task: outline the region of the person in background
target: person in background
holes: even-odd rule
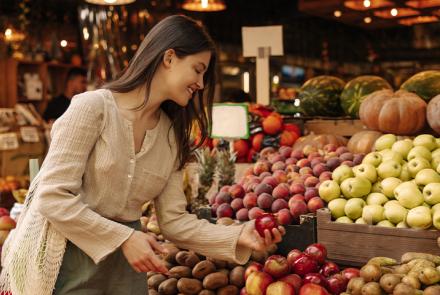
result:
[[[64,92],[58,96],[54,97],[49,103],[43,115],[44,120],[48,122],[54,121],[60,117],[67,109],[73,96],[81,93],[86,91],[87,83],[87,74],[86,70],[78,67],[73,67],[75,68],[70,69],[67,75]]]

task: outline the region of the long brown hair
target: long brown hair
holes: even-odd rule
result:
[[[103,87],[115,92],[126,93],[141,86],[146,85],[146,95],[143,104],[135,108],[135,110],[143,108],[147,102],[150,92],[150,86],[154,75],[162,61],[166,50],[173,49],[179,58],[205,51],[211,51],[211,59],[207,70],[204,75],[204,83],[208,93],[204,95],[204,89],[198,90],[185,108],[170,100],[163,102],[161,108],[168,116],[172,122],[171,128],[173,128],[178,147],[179,169],[182,169],[190,157],[192,152],[202,144],[208,136],[208,129],[211,124],[211,112],[214,94],[215,82],[216,51],[214,42],[204,28],[191,18],[181,15],[175,15],[165,18],[152,28],[142,42],[128,65],[115,80],[103,86]],[[192,124],[194,119],[199,126],[201,133],[201,139],[197,145],[192,145],[190,138]]]

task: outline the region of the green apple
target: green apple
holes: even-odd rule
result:
[[[439,209],[440,209],[440,203],[436,204],[431,207],[431,212],[433,213]]]
[[[409,152],[407,158],[408,161],[413,159],[417,157],[421,157],[427,159],[425,160],[431,161],[432,157],[430,150],[423,146],[414,146]]]
[[[432,158],[439,157],[440,157],[440,148],[435,149],[433,152],[432,150],[431,156],[432,154]]]
[[[384,179],[390,177],[398,177],[400,176],[402,167],[401,164],[396,161],[392,160],[387,160],[389,161],[382,162],[377,168],[377,173],[380,178]]]
[[[403,181],[398,178],[394,177],[390,177],[383,179],[381,182],[382,191],[385,196],[389,198],[394,198],[394,189]]]
[[[427,204],[429,203],[424,202],[423,201],[422,206],[429,207],[427,208],[431,209],[431,205]]]
[[[344,209],[347,202],[347,200],[342,198],[338,198],[333,200],[328,203],[328,208],[330,209],[332,217],[336,219],[345,215]]]
[[[370,153],[369,153],[363,158],[362,163],[372,164],[373,166],[377,167],[382,161],[382,156],[380,153],[376,152],[372,152]]]
[[[402,139],[404,140],[399,140],[394,143],[391,149],[392,149],[392,151],[396,152],[402,155],[403,158],[406,159],[409,152],[413,147],[413,143],[412,140],[408,139]]]
[[[350,218],[346,216],[343,216],[338,218],[334,221],[336,222],[341,223],[353,223],[353,222]]]
[[[340,184],[346,179],[352,177],[354,177],[354,172],[353,174],[352,168],[346,165],[341,165],[335,169],[332,173],[332,179],[338,183],[339,184]]]
[[[367,196],[366,201],[366,203],[369,205],[377,204],[378,205],[382,205],[388,202],[388,198],[382,193],[371,193]]]
[[[435,228],[440,230],[440,210],[437,210],[431,214],[433,214],[433,219],[432,221]]]
[[[374,148],[376,151],[380,151],[386,149],[391,149],[392,145],[397,141],[397,137],[393,134],[385,134],[381,136],[375,141]]]
[[[440,173],[440,164],[439,164],[436,169],[437,172]]]
[[[382,155],[382,162],[388,161],[389,160],[393,160],[401,164],[403,163],[403,157],[401,154],[388,149],[378,152]]]
[[[431,168],[435,170],[438,166],[440,163],[440,155],[436,155],[435,158],[433,155],[431,162]]]
[[[367,222],[361,217],[357,219],[356,219],[355,223],[358,224],[367,224]]]
[[[432,219],[431,210],[428,208],[423,206],[419,206],[414,208],[410,210],[409,211],[407,215],[406,222],[407,223],[409,227],[419,229],[425,229],[429,228],[432,224]]]
[[[428,204],[434,206],[440,204],[440,183],[428,183],[423,189],[423,193],[424,201]]]
[[[384,207],[384,212],[385,218],[394,224],[397,224],[403,221],[405,221],[408,211],[408,210],[399,204],[398,203],[396,204],[394,203]]]
[[[400,173],[399,179],[403,181],[407,181],[411,179],[412,179],[411,175],[408,168],[408,164],[409,163],[405,162],[404,163],[402,166],[401,175]]]
[[[371,186],[372,188],[371,182],[367,179],[363,177],[353,177],[346,179],[341,183],[340,187],[343,194],[346,198],[359,198],[366,195],[371,192]]]
[[[440,138],[436,138],[437,147],[440,148]]]
[[[383,207],[379,205],[367,205],[363,207],[362,218],[369,224],[375,224],[385,219],[384,214],[384,207]]]
[[[324,201],[328,203],[332,200],[340,197],[341,193],[339,185],[336,181],[332,180],[326,180],[320,184],[319,189],[319,195]]]
[[[366,204],[364,200],[360,198],[351,198],[353,199],[349,199],[345,205],[344,210],[346,216],[353,220],[354,220],[362,216],[362,210],[363,208]]]
[[[366,178],[372,183],[376,182],[377,178],[377,174],[375,166],[372,165],[372,164],[364,163],[366,164],[361,164],[354,167],[353,168],[354,175],[357,176]]]
[[[408,228],[410,227],[406,224],[407,223],[403,221],[399,223],[396,225],[396,228]]]
[[[381,183],[382,182],[378,181],[376,182],[375,182],[372,186],[371,192],[375,192],[382,193],[383,191],[383,187],[382,189]]]
[[[416,136],[413,140],[414,147],[415,146],[422,146],[426,147],[430,152],[438,147],[437,145],[436,138],[433,136],[429,134],[423,134]]]
[[[431,168],[429,161],[424,158],[418,157],[411,159],[408,163],[408,170],[412,178],[413,177],[414,178],[417,174],[417,173],[423,169],[427,169]]]
[[[431,169],[421,169],[416,175],[415,180],[417,184],[417,185],[424,186],[430,183],[439,183],[440,181],[440,176],[435,170]]]
[[[410,181],[406,182],[404,182],[400,184],[395,188],[394,193],[395,197],[399,202],[402,206],[408,209],[411,209],[422,205],[424,200],[423,198],[423,194],[419,191],[418,187],[414,182]]]
[[[396,200],[391,200],[389,201],[382,206],[385,208],[388,206],[392,206],[390,205],[396,204],[400,206],[401,206],[399,202]]]
[[[395,225],[389,221],[387,220],[383,220],[381,221],[376,224],[377,226],[386,227],[395,227]]]

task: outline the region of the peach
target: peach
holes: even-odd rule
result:
[[[320,196],[319,195],[319,190],[315,187],[308,187],[306,190],[305,195],[304,193],[305,201],[307,202],[314,197]]]
[[[306,214],[308,213],[308,209],[306,203],[302,201],[291,201],[293,202],[289,202],[289,206],[290,212],[292,216],[295,221],[299,221],[300,215]]]
[[[324,182],[326,180],[332,180],[332,172],[328,171],[325,171],[319,175],[319,180],[320,182]]]
[[[303,194],[305,191],[305,186],[303,184],[299,183],[294,183],[289,187],[290,191],[293,195],[296,194]]]
[[[300,168],[300,167],[295,164],[289,164],[288,166],[287,164],[285,171],[289,173],[292,172],[297,172],[295,173],[299,172]]]
[[[266,294],[266,290],[267,288],[273,281],[272,277],[268,274],[263,272],[257,271],[255,271],[251,273],[246,281],[246,290],[248,294],[253,295],[264,295]]]
[[[346,152],[342,154],[339,157],[339,159],[342,161],[352,161],[353,159],[353,154],[349,152]]]
[[[297,172],[290,172],[287,174],[288,180],[294,180],[299,178],[300,176],[301,175]]]
[[[365,156],[364,154],[354,154],[353,159],[353,161],[354,165],[358,165],[362,163],[362,161]]]
[[[259,183],[255,188],[254,192],[258,195],[262,194],[263,193],[271,194],[273,189],[274,188],[270,185],[265,183]]]
[[[274,163],[271,168],[271,171],[274,172],[278,170],[280,170],[284,171],[286,167],[286,164],[282,161],[278,161]]]
[[[314,213],[319,209],[324,208],[325,205],[323,201],[320,197],[313,197],[308,201],[307,205],[309,212]]]
[[[315,176],[309,176],[309,177],[305,179],[304,184],[307,187],[312,187],[316,186],[317,183],[319,183],[319,179]]]
[[[260,181],[267,177],[272,176],[272,173],[270,172],[263,172],[263,173],[259,175],[259,179]]]
[[[268,154],[268,159],[269,163],[273,165],[274,163],[279,162],[283,162],[285,161],[285,157],[283,156],[277,152],[269,155]]]
[[[350,167],[353,167],[354,165],[353,161],[346,160],[346,161],[341,162],[341,165],[346,165]]]
[[[301,201],[305,202],[305,198],[304,195],[300,194],[296,194],[294,195],[290,198],[288,202],[289,202],[289,206],[290,208],[290,203],[296,201]]]
[[[263,159],[268,159],[268,157],[272,154],[276,153],[276,151],[274,147],[267,147],[263,148],[260,152],[260,158]]]
[[[323,150],[326,152],[334,152],[336,151],[338,147],[334,144],[331,143],[324,145]]]
[[[288,158],[289,158],[292,152],[292,147],[286,146],[281,146],[278,151],[281,155],[287,159]]]
[[[302,175],[313,175],[313,169],[310,167],[302,167],[301,169],[300,167],[299,174]]]
[[[215,203],[211,206],[211,215],[212,217],[216,217],[217,215],[216,213],[219,205]]]
[[[303,168],[301,167],[310,167],[311,165],[310,161],[307,159],[301,159],[296,163],[299,167]]]
[[[273,177],[277,180],[278,183],[286,183],[288,179],[287,176],[286,172],[282,171],[283,170],[278,170],[273,173]]]
[[[263,179],[261,183],[267,184],[271,186],[273,188],[277,186],[279,184],[277,180],[274,176],[270,175],[272,176],[268,176]]]
[[[321,163],[320,163],[316,165],[312,168],[313,170],[313,175],[317,177],[318,177],[324,172],[329,170],[327,166],[325,164]]]
[[[250,209],[254,207],[256,207],[257,203],[257,197],[258,197],[254,192],[250,192],[246,194],[243,200],[243,204],[245,208]]]
[[[235,212],[236,212],[241,209],[244,208],[243,199],[239,198],[237,198],[233,200],[232,199],[231,206]]]
[[[231,195],[227,192],[219,192],[216,197],[215,199],[215,203],[219,205],[225,203],[230,203],[231,201]]]
[[[289,209],[285,208],[287,209],[283,209],[279,210],[276,214],[276,217],[278,224],[283,225],[288,225],[292,223],[292,217],[290,213]]]
[[[271,207],[271,211],[274,213],[275,213],[283,209],[284,209],[288,208],[288,204],[286,200],[282,199],[277,199],[272,203]]]
[[[335,157],[332,157],[327,160],[326,164],[330,171],[332,171],[338,167],[341,163],[342,162],[339,158]]]
[[[281,198],[286,199],[289,197],[290,193],[289,189],[289,185],[285,183],[282,183],[275,187],[275,188],[272,192],[272,196],[277,199]]]
[[[313,152],[310,152],[312,153],[308,154],[307,158],[310,162],[311,161],[316,158],[321,158],[321,154],[317,151]]]
[[[258,207],[262,208],[263,209],[267,209],[271,208],[272,202],[273,204],[273,199],[272,195],[271,195],[267,193],[263,193],[259,195],[257,201]]]
[[[249,219],[249,213],[248,209],[244,208],[239,209],[236,213],[236,218],[240,221],[248,221]]]
[[[217,218],[228,217],[232,218],[234,213],[233,209],[232,208],[229,204],[225,203],[219,205],[216,211]]]
[[[298,160],[304,158],[304,152],[303,154],[302,150],[293,150],[290,155],[290,157],[298,159]]]
[[[257,217],[261,216],[265,213],[263,209],[256,207],[254,207],[248,211],[249,219],[252,220],[256,219]]]
[[[312,153],[318,151],[318,148],[314,146],[309,145],[305,145],[307,146],[304,146],[302,150],[305,156],[307,156]]]
[[[254,175],[260,175],[261,173],[269,171],[269,167],[267,163],[262,161],[258,161],[254,164],[253,171]]]
[[[229,188],[229,192],[233,199],[234,198],[243,198],[245,194],[245,192],[242,186],[238,184],[234,184]]]
[[[287,158],[285,162],[286,164],[287,165],[296,164],[298,161],[296,158],[290,157],[288,158]]]
[[[340,156],[341,155],[344,153],[349,152],[348,148],[345,146],[339,146],[336,150],[335,152]]]
[[[315,158],[314,158],[310,160],[311,166],[312,168],[318,164],[326,162],[325,161],[323,157],[317,157]]]
[[[227,192],[225,193],[229,192],[229,190],[230,186],[228,185],[223,186],[219,191],[222,192]]]

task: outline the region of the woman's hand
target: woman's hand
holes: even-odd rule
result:
[[[244,227],[238,241],[238,245],[247,247],[257,251],[266,251],[273,243],[278,243],[282,240],[282,236],[286,233],[284,227],[280,226],[277,228],[272,229],[272,234],[267,228],[264,232],[265,235],[264,238],[259,235],[255,228],[254,222],[248,222]]]
[[[131,266],[137,273],[144,272],[153,271],[161,273],[165,273],[168,272],[163,260],[162,260],[155,254],[154,250],[158,251],[165,254],[167,253],[167,250],[157,242],[155,238],[151,235],[144,233],[140,231],[136,231],[121,245],[121,249],[124,255]]]

